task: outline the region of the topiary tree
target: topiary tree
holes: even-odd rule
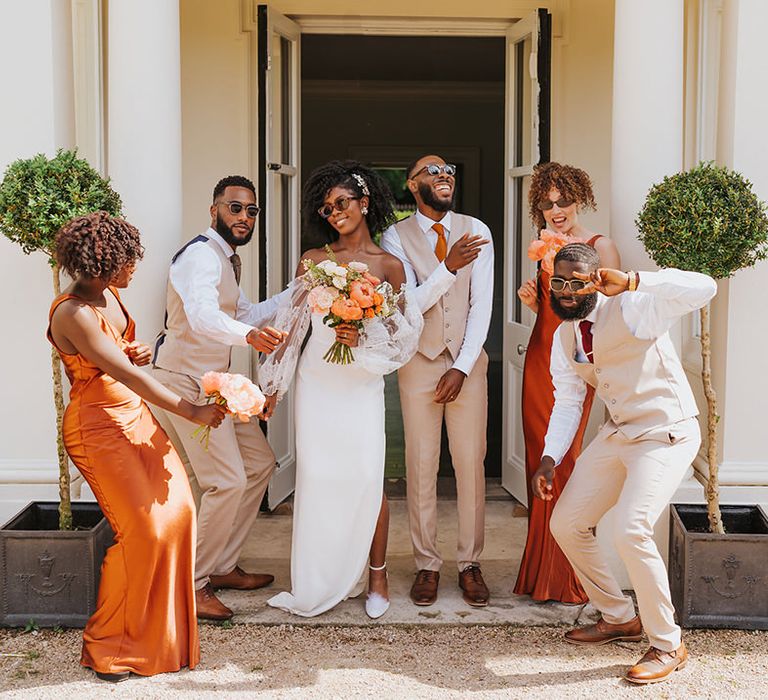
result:
[[[739,174],[711,163],[702,163],[689,171],[670,176],[651,188],[643,208],[636,221],[640,239],[654,262],[661,267],[672,267],[704,273],[716,279],[728,278],[740,269],[753,266],[757,261],[765,259],[768,252],[768,220],[765,203],[759,200],[753,191],[751,183]],[[709,472],[706,493],[711,531],[723,534],[724,530],[720,511],[716,428],[719,420],[716,397],[711,378],[711,350],[709,305],[700,310],[701,330],[702,376],[708,411],[707,430],[707,457]]]
[[[47,255],[52,269],[54,294],[60,295],[60,280],[59,269],[53,257],[56,234],[63,224],[73,218],[102,210],[116,216],[122,215],[122,204],[119,196],[109,185],[109,181],[104,178],[74,151],[59,150],[51,160],[41,153],[29,159],[15,161],[8,167],[0,184],[0,229],[7,238],[20,245],[26,255],[38,250]],[[52,349],[52,369],[56,412],[60,502],[59,513],[59,529],[72,529],[69,468],[62,435],[62,424],[64,409],[61,367],[57,351]]]

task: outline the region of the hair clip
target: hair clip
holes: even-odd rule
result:
[[[363,195],[370,196],[370,192],[366,183],[363,177],[356,173],[351,173],[351,177],[356,181],[361,190]]]

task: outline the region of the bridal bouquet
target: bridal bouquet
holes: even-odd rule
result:
[[[214,402],[225,407],[228,412],[235,415],[243,422],[249,421],[250,417],[261,413],[266,400],[264,395],[259,388],[243,375],[209,371],[201,377],[201,386],[207,397],[207,403]],[[211,427],[201,425],[193,433],[207,449],[210,435]]]
[[[385,318],[391,316],[395,311],[402,292],[395,293],[391,285],[370,274],[368,266],[364,263],[354,261],[346,264],[338,264],[330,248],[325,248],[330,258],[319,263],[308,260],[302,261],[307,274],[303,276],[304,284],[309,291],[308,303],[312,311],[323,314],[323,320],[331,329],[342,323],[349,323],[361,330],[367,320],[379,317]],[[348,364],[354,361],[352,349],[336,340],[323,357],[329,363]]]
[[[529,246],[527,253],[530,260],[541,260],[541,265],[543,269],[551,275],[553,272],[554,259],[558,251],[564,246],[571,243],[580,242],[580,239],[546,229],[542,229],[539,238],[532,241]]]

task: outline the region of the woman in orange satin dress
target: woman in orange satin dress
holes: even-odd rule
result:
[[[556,470],[552,488],[553,500],[547,501],[532,497],[531,479],[540,462],[550,415],[554,404],[554,391],[549,368],[553,335],[560,323],[549,303],[549,273],[542,268],[536,279],[528,281],[517,291],[521,301],[537,314],[526,352],[522,394],[522,414],[526,453],[526,470],[528,489],[528,535],[514,591],[541,601],[552,600],[567,604],[585,604],[588,599],[570,564],[550,533],[549,524],[551,513],[571,473],[580,450],[593,399],[593,388],[588,388],[580,424],[570,449]],[[620,257],[613,242],[584,228],[578,221],[578,212],[585,208],[596,208],[590,179],[587,173],[575,167],[551,162],[535,166],[529,193],[529,210],[531,218],[539,230],[543,228],[577,238],[593,246],[600,256],[602,266],[620,269]]]
[[[142,252],[138,230],[124,221],[99,212],[72,220],[57,234],[56,261],[75,281],[53,302],[49,317],[48,337],[59,353],[72,386],[63,424],[63,439],[69,455],[90,486],[115,535],[115,544],[108,549],[103,563],[96,610],[84,630],[81,664],[94,670],[100,679],[114,682],[126,679],[131,672],[143,676],[195,667],[200,658],[193,581],[195,553],[195,507],[185,470],[166,434],[154,418],[143,399],[202,424],[216,427],[224,416],[223,408],[212,405],[195,406],[171,392],[137,367],[151,360],[150,348],[135,341],[135,326],[119,299],[116,287],[125,287]]]

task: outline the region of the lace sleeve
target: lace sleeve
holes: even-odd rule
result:
[[[416,352],[424,323],[423,318],[414,294],[414,288],[408,284],[404,289],[404,308],[385,318],[375,318],[365,322],[357,346],[354,350],[355,360],[360,366],[371,373],[386,375],[396,370],[408,362]]]
[[[298,277],[287,286],[291,293],[286,295],[281,300],[269,325],[288,333],[288,338],[277,350],[266,357],[259,369],[259,383],[262,391],[267,397],[276,394],[280,400],[290,387],[298,361],[302,345],[310,324],[310,311],[307,301],[308,291],[303,282],[303,277]]]

